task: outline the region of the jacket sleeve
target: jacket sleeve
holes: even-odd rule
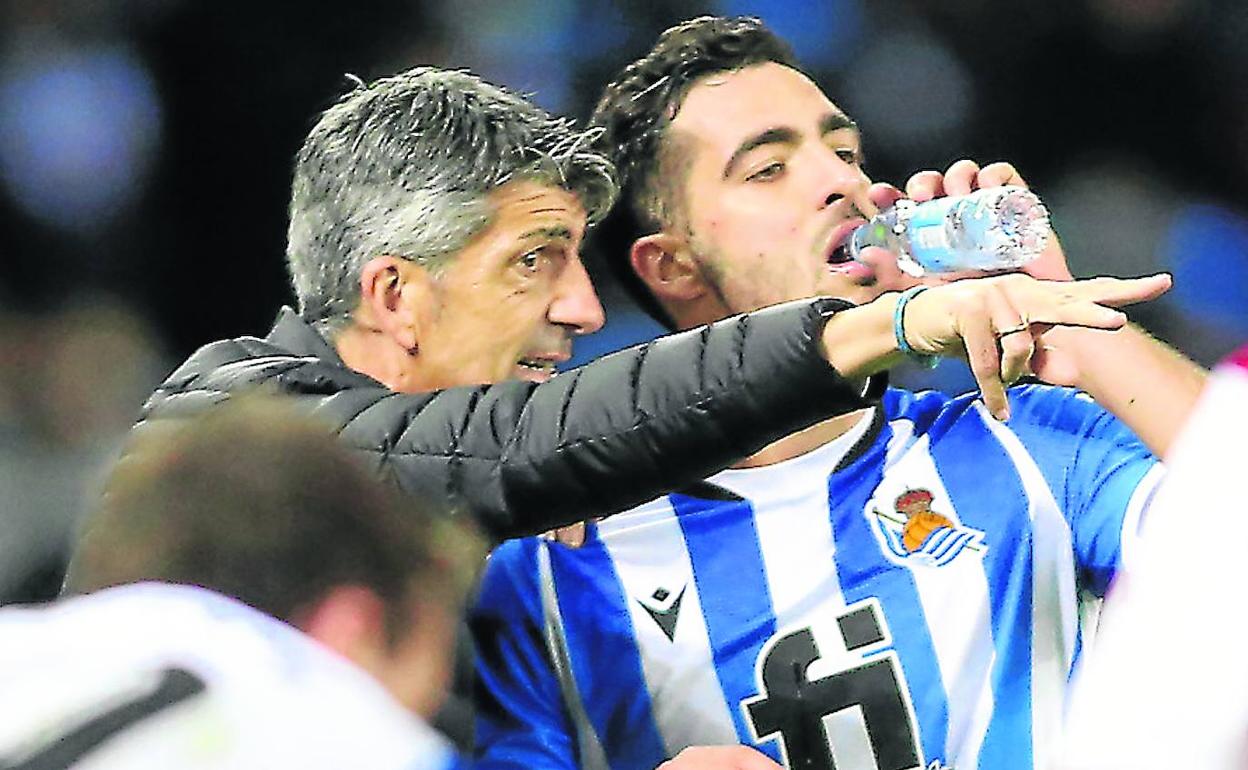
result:
[[[850,304],[827,298],[795,302],[732,318],[612,354],[541,384],[513,382],[419,394],[395,394],[356,372],[348,385],[330,383],[315,358],[273,362],[276,390],[307,401],[382,473],[412,495],[472,513],[490,537],[498,540],[534,534],[588,518],[610,515],[694,482],[749,455],[782,436],[868,404],[860,383],[839,376],[822,355],[820,337],[827,317]],[[184,393],[176,397],[190,405],[222,398],[231,384],[218,382],[219,391]],[[162,412],[182,412],[166,397]],[[217,380],[230,375],[228,365],[217,368]]]
[[[389,456],[402,485],[417,493],[438,494],[475,512],[491,535],[500,539],[534,534],[572,522],[622,511],[723,469],[781,437],[833,416],[866,406],[861,384],[841,378],[823,357],[820,338],[827,315],[845,304],[823,300],[789,303],[620,351],[540,385],[512,382],[484,388],[448,390],[431,399],[416,418],[427,427],[404,432],[409,439],[394,446]]]

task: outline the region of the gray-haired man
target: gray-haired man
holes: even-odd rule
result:
[[[299,309],[283,308],[268,336],[218,341],[199,350],[158,389],[145,407],[145,419],[195,413],[239,391],[261,386],[295,397],[339,429],[341,440],[372,457],[380,471],[411,494],[472,514],[493,540],[545,531],[595,512],[620,510],[666,489],[681,487],[788,432],[863,403],[863,383],[839,375],[822,354],[820,332],[838,305],[804,302],[614,356],[553,380],[555,366],[569,357],[573,337],[599,329],[605,317],[578,253],[585,228],[604,214],[618,192],[612,165],[569,122],[466,72],[418,68],[353,89],[321,116],[296,156],[287,257]]]

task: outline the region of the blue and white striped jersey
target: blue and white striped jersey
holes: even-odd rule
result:
[[[841,438],[805,455],[767,467],[723,471],[696,488],[649,502],[591,527],[585,545],[577,550],[534,538],[505,543],[491,557],[474,617],[483,702],[478,727],[479,760],[484,768],[653,768],[688,745],[751,743],[790,768],[1043,768],[1060,730],[1066,685],[1081,646],[1081,601],[1104,592],[1161,472],[1154,457],[1122,424],[1084,397],[1065,389],[1026,385],[1010,391],[1011,421],[995,422],[974,398],[889,391],[878,409]]]

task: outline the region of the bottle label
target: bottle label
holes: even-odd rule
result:
[[[942,223],[942,226],[929,226],[918,228],[913,232],[916,247],[928,249],[935,248],[944,249],[949,247],[950,243]]]
[[[916,206],[907,224],[910,256],[927,271],[940,272],[958,268],[951,263],[959,257],[955,252],[956,245],[951,243],[947,224],[952,209],[963,199],[956,197],[947,197],[932,200]]]

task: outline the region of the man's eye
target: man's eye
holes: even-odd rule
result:
[[[530,272],[535,272],[540,268],[543,251],[542,249],[535,249],[522,255],[518,261],[521,267]]]
[[[836,150],[838,157],[844,162],[851,165],[860,165],[861,161],[861,156],[858,150],[850,148],[841,148]]]
[[[784,163],[778,161],[774,161],[756,171],[749,174],[746,178],[747,181],[767,181],[775,178],[781,174],[784,170]]]

